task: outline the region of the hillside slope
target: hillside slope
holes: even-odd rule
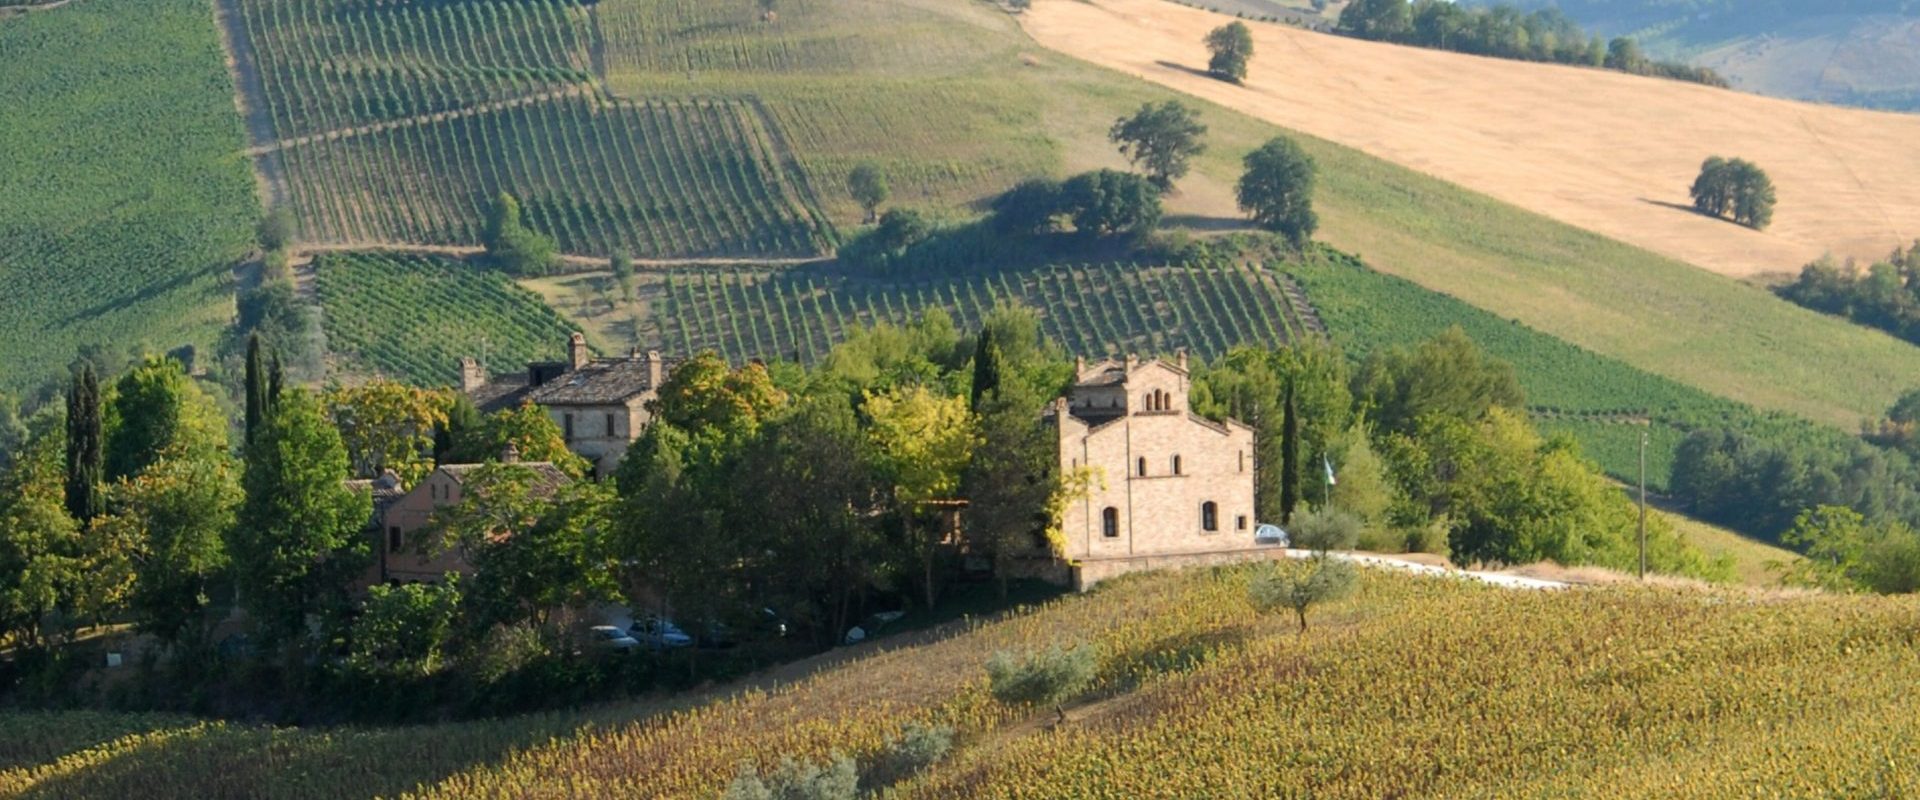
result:
[[[1818,106],[1598,70],[1492,59],[1321,35],[1277,25],[1254,24],[1256,51],[1246,88],[1199,75],[1206,59],[1202,36],[1231,18],[1159,0],[1040,0],[1024,22],[1039,43],[1431,174],[1568,223],[1734,277],[1791,270],[1823,254],[1874,258],[1920,235],[1920,155],[1910,145],[1920,137],[1920,117]],[[1716,154],[1749,158],[1769,170],[1779,189],[1780,205],[1772,228],[1762,234],[1687,211],[1688,190],[1704,157]]]
[[[1755,786],[1777,796],[1903,796],[1920,790],[1920,774],[1897,767],[1920,756],[1920,697],[1907,690],[1920,675],[1911,651],[1920,632],[1906,603],[1896,599],[1620,586],[1552,592],[1519,592],[1449,579],[1365,572],[1354,598],[1313,611],[1313,629],[1300,634],[1289,616],[1257,613],[1247,598],[1248,568],[1137,575],[1007,617],[847,649],[702,695],[574,713],[413,729],[308,731],[90,715],[0,715],[0,795],[48,798],[122,796],[177,797],[341,797],[714,797],[744,761],[768,769],[784,757],[815,760],[834,750],[870,764],[885,741],[914,719],[950,725],[959,733],[951,754],[891,796],[939,798],[1527,796],[1705,798]],[[1097,647],[1099,673],[1089,698],[1069,707],[1067,724],[1049,727],[1052,712],[1001,706],[988,693],[983,663],[993,653],[1055,644]]]
[[[135,349],[162,351],[189,343],[206,346],[233,312],[228,269],[249,251],[258,208],[241,150],[243,138],[210,9],[204,0],[90,0],[40,12],[0,17],[0,210],[0,391],[28,391],[59,372],[87,344],[117,356]]]

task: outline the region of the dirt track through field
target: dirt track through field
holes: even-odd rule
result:
[[[1920,116],[1828,107],[1594,69],[1502,60],[1361,41],[1265,23],[1251,23],[1256,45],[1247,86],[1234,86],[1205,76],[1204,34],[1233,18],[1158,0],[1040,0],[1022,17],[1026,31],[1044,46],[1396,162],[1573,225],[1734,277],[1793,270],[1825,253],[1872,260],[1920,234]],[[1687,193],[1702,160],[1711,155],[1748,158],[1768,170],[1778,188],[1779,204],[1772,227],[1761,233],[1692,213]]]

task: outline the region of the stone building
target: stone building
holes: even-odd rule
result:
[[[448,572],[471,576],[474,570],[467,557],[457,548],[440,547],[437,542],[421,548],[415,533],[430,526],[434,512],[462,502],[468,478],[484,465],[476,464],[442,465],[407,492],[392,496],[376,506],[373,552],[377,555],[362,583],[366,585],[435,582]],[[517,454],[510,448],[501,458],[501,464],[513,464],[530,470],[533,476],[532,490],[535,496],[552,496],[572,480],[550,462],[519,462]],[[376,485],[376,500],[381,499]]]
[[[582,333],[573,333],[568,344],[566,361],[529,363],[525,372],[493,377],[474,358],[461,359],[461,388],[482,412],[488,413],[530,402],[542,407],[562,431],[569,450],[591,461],[596,478],[611,475],[630,444],[639,438],[651,416],[644,405],[657,396],[657,390],[674,365],[655,351],[636,352],[625,358],[593,358]]]
[[[1182,559],[1259,550],[1254,538],[1254,429],[1235,421],[1215,422],[1189,411],[1190,377],[1184,353],[1176,361],[1127,359],[1077,365],[1076,380],[1067,397],[1058,398],[1045,419],[1058,436],[1060,469],[1067,472],[1090,466],[1096,474],[1087,496],[1069,504],[1062,517],[1067,561],[1074,567],[1074,582],[1083,588],[1104,577],[1149,566],[1173,565]]]

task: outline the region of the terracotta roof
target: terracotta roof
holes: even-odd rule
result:
[[[1092,365],[1076,374],[1075,388],[1090,388],[1119,385],[1124,385],[1131,373],[1126,362],[1113,359],[1107,359]],[[1143,369],[1156,365],[1183,375],[1187,374],[1187,370],[1176,363],[1162,359],[1156,358],[1134,362],[1133,370]]]
[[[524,373],[495,378],[468,393],[469,398],[482,413],[491,413],[502,409],[518,407],[525,401],[531,388],[528,384],[528,376]]]

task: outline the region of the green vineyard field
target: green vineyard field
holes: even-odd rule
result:
[[[315,262],[316,289],[323,308],[323,324],[331,352],[352,362],[354,367],[425,386],[446,385],[458,381],[458,359],[473,355],[502,370],[516,369],[528,361],[554,358],[574,327],[535,296],[499,273],[456,261],[431,257],[338,253],[321,255]]]
[[[1288,280],[1272,272],[1231,264],[1190,267],[1111,265],[1055,266],[1029,271],[995,271],[955,278],[899,282],[867,280],[821,271],[690,273],[672,278],[653,302],[663,348],[683,353],[713,350],[736,362],[751,358],[817,360],[855,328],[882,323],[902,324],[931,307],[943,308],[963,330],[973,327],[998,304],[1023,304],[1041,312],[1044,333],[1072,352],[1089,356],[1125,353],[1171,353],[1182,347],[1207,358],[1242,343],[1275,345],[1319,334],[1319,322]]]
[[[803,191],[784,174],[752,106],[737,102],[610,103],[587,97],[571,96],[422,124],[393,127],[364,135],[299,145],[283,151],[307,240],[331,242],[402,242],[443,245],[478,244],[485,216],[498,191],[509,191],[521,199],[529,226],[553,236],[565,253],[605,256],[620,248],[650,258],[741,256],[794,257],[816,255],[825,244]]]
[[[158,353],[184,344],[211,345],[233,314],[229,269],[248,253],[258,212],[255,191],[243,158],[244,130],[233,112],[232,89],[209,8],[200,0],[88,0],[51,10],[0,18],[0,367],[0,391],[29,392],[60,373],[82,346],[95,345],[116,356],[142,350]]]
[[[569,0],[392,3],[363,0],[243,0],[243,18],[256,53],[287,186],[304,241],[329,244],[477,245],[487,211],[500,191],[519,197],[531,226],[554,237],[565,253],[603,257],[621,249],[645,259],[814,257],[832,247],[835,237],[768,112],[749,97],[611,98],[595,73],[597,23],[593,4]]]

